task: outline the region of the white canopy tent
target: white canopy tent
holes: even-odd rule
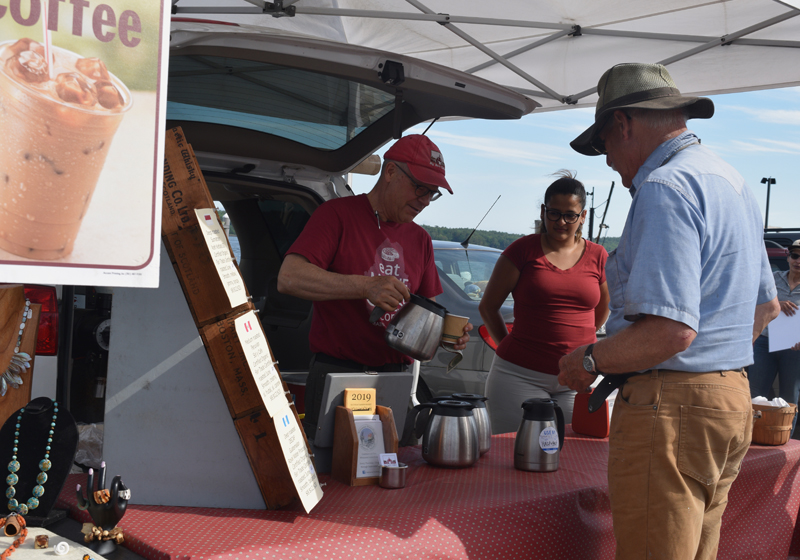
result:
[[[172,0],[174,17],[199,18],[281,29],[411,56],[474,74],[525,94],[543,105],[538,111],[595,105],[597,80],[608,67],[621,62],[657,62],[667,66],[683,94],[706,95],[800,85],[800,0],[473,0],[278,0],[272,3],[261,0]]]

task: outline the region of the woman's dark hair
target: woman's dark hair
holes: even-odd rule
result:
[[[576,179],[577,173],[565,169],[561,169],[552,175],[558,177],[546,190],[544,198],[544,204],[547,205],[554,195],[560,195],[573,196],[577,197],[581,207],[581,211],[585,210],[586,198],[586,192],[583,184]],[[546,219],[542,219],[537,232],[541,234],[546,233]],[[582,232],[582,226],[580,226],[576,232],[576,238],[580,239]]]
[[[545,193],[544,200],[546,206],[554,195],[564,195],[577,197],[581,206],[581,210],[585,209],[586,197],[586,192],[583,184],[576,179],[577,174],[566,169],[562,169],[552,175],[558,177],[547,189]]]

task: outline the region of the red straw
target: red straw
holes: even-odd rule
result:
[[[48,27],[49,21],[48,12],[49,0],[40,0],[42,10],[42,14],[44,43],[45,57],[47,62],[48,72],[50,80],[54,79],[53,72],[53,67],[54,59],[52,56],[52,49],[50,32]]]

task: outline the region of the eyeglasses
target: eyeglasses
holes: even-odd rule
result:
[[[410,174],[406,172],[403,168],[398,165],[396,167],[406,176],[415,188],[415,193],[418,198],[424,198],[429,195],[431,202],[438,200],[443,194],[439,191],[430,189],[418,183],[412,178]]]
[[[563,213],[557,210],[545,208],[545,213],[547,217],[550,221],[556,222],[563,218],[566,224],[571,224],[576,223],[581,215],[571,212]]]
[[[800,253],[790,253],[788,257],[794,260],[800,258]]]

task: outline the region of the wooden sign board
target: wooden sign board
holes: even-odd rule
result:
[[[200,329],[200,334],[206,347],[213,368],[221,387],[232,418],[238,419],[249,414],[258,409],[263,409],[264,405],[253,377],[235,327],[235,320],[240,314],[236,313]]]
[[[219,320],[232,311],[229,298],[214,261],[208,249],[203,232],[192,208],[190,212],[191,222],[187,226],[170,234],[164,233],[162,237],[169,256],[188,301],[191,313],[197,325],[202,326]],[[238,313],[255,308],[250,301],[233,309]],[[237,274],[240,274],[237,263],[233,262]]]
[[[291,502],[296,496],[296,492],[278,437],[273,421],[263,408],[245,417],[237,419],[234,423],[250,463],[253,468],[257,483],[264,499],[268,509],[275,509]]]
[[[255,309],[248,297],[232,299],[230,277],[226,285],[222,276],[236,273],[241,278],[238,266],[231,257],[232,268],[223,266],[230,248],[226,237],[219,230],[213,202],[191,147],[179,127],[168,131],[165,140],[165,151],[162,228],[162,237],[204,345],[267,508],[274,509],[289,504],[298,495],[282,449],[274,422],[267,411],[235,326],[236,319]],[[271,407],[286,398],[295,422],[300,422],[293,405],[288,399],[288,389],[281,379],[279,371],[275,368]],[[231,300],[246,302],[233,308]],[[274,356],[269,348],[269,357],[274,365]]]

